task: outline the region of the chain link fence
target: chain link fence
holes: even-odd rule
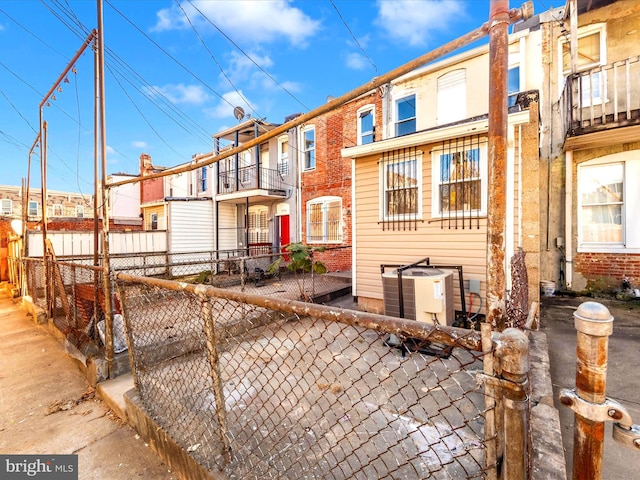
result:
[[[496,442],[495,428],[485,430],[485,419],[495,417],[493,406],[502,394],[493,395],[490,412],[485,405],[488,392],[476,378],[483,370],[482,344],[479,332],[237,292],[118,274],[116,282],[124,310],[135,381],[145,410],[195,461],[212,471],[222,470],[230,478],[362,478],[434,478],[438,479],[491,478],[486,472],[496,472],[497,458],[486,458],[488,442]],[[389,334],[414,341],[390,348]],[[444,355],[430,355],[435,344]]]
[[[45,292],[46,280],[44,272],[44,266],[42,258],[22,258],[23,270],[25,277],[25,286],[26,290],[25,294],[31,297],[33,303],[44,309],[46,308],[46,296]]]

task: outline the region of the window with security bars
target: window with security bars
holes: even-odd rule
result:
[[[312,200],[307,203],[307,233],[306,237],[308,243],[336,243],[342,241],[342,225],[341,221],[342,213],[342,199],[339,197],[322,197],[317,199]]]
[[[385,153],[380,161],[381,181],[381,208],[383,229],[396,230],[416,230],[417,222],[421,218],[422,212],[421,194],[422,190],[422,152],[413,147]]]
[[[485,202],[487,185],[486,170],[486,139],[478,136],[471,136],[442,142],[440,147],[432,151],[433,159],[433,216],[445,220],[440,224],[444,229],[445,223],[451,228],[479,227],[479,218],[486,210]]]

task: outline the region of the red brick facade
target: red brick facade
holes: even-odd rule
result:
[[[48,231],[93,231],[94,226],[94,222],[92,218],[60,218],[48,222],[47,227]],[[126,224],[114,223],[114,220],[110,220],[109,225],[109,230],[122,232],[125,231],[140,231],[144,230],[141,221],[136,224]],[[102,230],[102,220],[99,220],[99,229]]]
[[[627,277],[633,288],[640,288],[640,254],[591,253],[578,253],[574,260],[574,266],[577,272],[581,273],[587,280],[587,290],[605,292],[614,292],[621,289],[623,279]]]
[[[329,196],[337,196],[342,198],[342,242],[338,244],[327,244],[325,252],[315,254],[315,258],[324,262],[329,271],[346,271],[351,269],[352,259],[352,159],[341,157],[341,148],[357,145],[357,110],[366,105],[375,105],[375,124],[377,128],[374,139],[378,140],[382,139],[381,130],[381,98],[377,91],[346,104],[339,109],[321,116],[306,124],[305,128],[314,124],[316,145],[316,169],[302,172],[301,193],[303,242],[306,243],[307,231],[307,202],[320,197]]]

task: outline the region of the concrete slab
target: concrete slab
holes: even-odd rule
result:
[[[105,403],[122,421],[127,422],[126,403],[124,397],[125,393],[135,387],[135,386],[132,374],[126,374],[115,378],[98,383],[96,391],[99,396]]]
[[[6,454],[78,454],[80,480],[100,479],[127,480],[134,478],[151,478],[161,480],[176,480],[177,476],[161,461],[135,432],[125,424],[98,398],[77,365],[55,338],[50,335],[45,327],[36,325],[21,307],[20,300],[11,298],[4,288],[0,288],[0,451]]]

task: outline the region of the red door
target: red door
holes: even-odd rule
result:
[[[279,242],[281,251],[283,251],[283,247],[290,243],[290,219],[289,215],[283,215],[278,217],[279,219],[279,233],[280,237]]]

